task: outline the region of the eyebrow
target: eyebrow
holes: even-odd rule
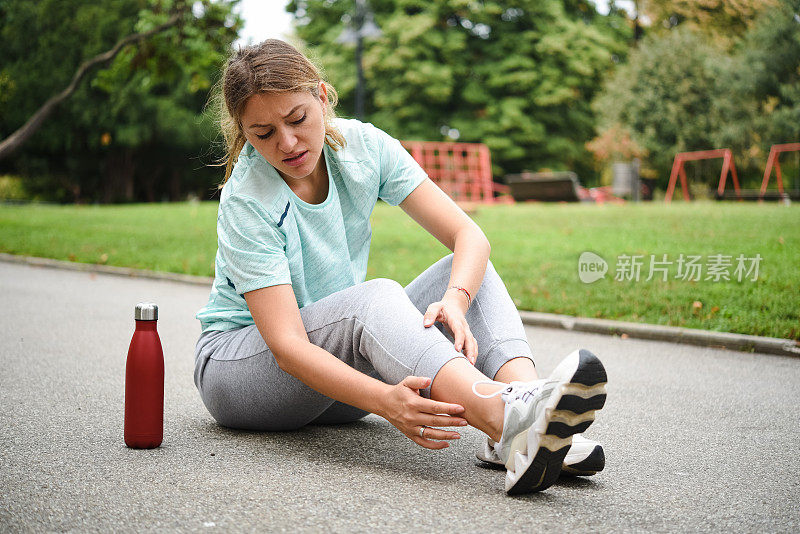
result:
[[[288,114],[283,117],[285,119],[289,117],[299,108],[304,104],[300,104],[296,106],[288,113]],[[249,126],[249,128],[263,127],[271,126],[271,124],[263,124],[255,123]]]

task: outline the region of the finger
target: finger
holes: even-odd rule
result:
[[[472,334],[470,329],[467,324],[465,327],[465,334],[466,338],[465,343],[466,351],[465,349],[465,354],[468,360],[474,365],[476,361],[477,355],[477,342]]]
[[[428,415],[420,418],[422,424],[429,427],[433,426],[440,427],[462,427],[468,424],[464,418],[452,416],[440,415]],[[428,435],[426,430],[426,432],[426,438]]]
[[[420,407],[420,411],[425,413],[436,414],[454,415],[462,413],[464,410],[463,406],[456,404],[445,403],[440,401],[434,401],[426,399],[422,399],[425,401]]]
[[[424,327],[428,327],[432,325],[437,319],[442,305],[439,303],[434,303],[429,306],[424,315],[423,320]]]
[[[463,329],[458,335],[455,346],[457,351],[463,353],[471,364],[474,365],[477,357],[477,344],[474,339],[465,320]]]
[[[454,333],[452,329],[443,316],[439,316],[441,317],[437,320],[443,324],[444,330],[447,334],[454,337]]]
[[[470,341],[471,339],[470,347],[470,351],[467,357],[474,365],[476,362],[478,354],[478,347],[476,339],[470,333]]]
[[[456,432],[443,430],[437,428],[433,428],[427,425],[424,429],[424,435],[423,439],[430,440],[451,440],[460,439],[460,434]]]
[[[412,441],[425,448],[436,450],[443,449],[449,447],[449,443],[445,441],[433,441],[422,438],[418,436],[412,436],[409,436]]]
[[[406,386],[412,389],[417,390],[426,388],[430,382],[430,378],[426,377],[422,377],[410,375],[403,379],[401,383]]]
[[[454,345],[456,351],[461,352],[464,347],[466,338],[463,325],[458,324],[453,328],[454,334]]]

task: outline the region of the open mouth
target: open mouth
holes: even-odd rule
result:
[[[299,163],[302,158],[306,155],[308,151],[303,151],[297,155],[289,158],[285,158],[283,161],[288,164]]]

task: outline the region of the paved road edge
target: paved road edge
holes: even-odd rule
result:
[[[24,264],[42,267],[109,274],[121,276],[145,278],[164,280],[200,285],[210,286],[214,278],[208,277],[153,271],[142,269],[120,267],[97,264],[90,264],[45,258],[24,256],[5,253],[0,253],[0,261]]]
[[[633,338],[672,342],[752,352],[800,357],[800,343],[792,340],[732,333],[728,333],[668,326],[590,318],[586,318],[522,310],[520,315],[524,324],[569,330],[610,335],[624,335]],[[0,261],[52,268],[172,281],[195,285],[210,286],[214,278],[120,267],[92,264],[0,253]]]
[[[672,342],[752,352],[800,357],[800,343],[787,339],[738,334],[642,323],[635,323],[603,319],[585,318],[528,311],[520,311],[523,323],[534,326],[560,328],[568,330],[611,335],[624,335],[633,338]]]

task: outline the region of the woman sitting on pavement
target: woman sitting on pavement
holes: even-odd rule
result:
[[[228,152],[217,221],[218,245],[215,279],[208,304],[197,313],[203,329],[196,347],[194,380],[205,405],[218,424],[237,429],[287,431],[309,424],[336,424],[355,421],[372,412],[386,419],[412,441],[427,449],[443,449],[460,434],[443,428],[471,425],[488,436],[478,458],[507,467],[506,492],[513,494],[543,490],[553,484],[563,470],[589,475],[603,468],[602,448],[595,442],[572,436],[588,427],[605,401],[606,374],[600,361],[587,350],[575,350],[545,380],[538,377],[520,316],[489,258],[490,245],[480,228],[430,179],[399,142],[371,124],[334,118],[336,92],[306,57],[284,41],[268,40],[236,50],[228,60],[217,96]],[[399,207],[451,251],[405,287],[387,277],[365,281],[371,234],[369,218],[378,199]]]

